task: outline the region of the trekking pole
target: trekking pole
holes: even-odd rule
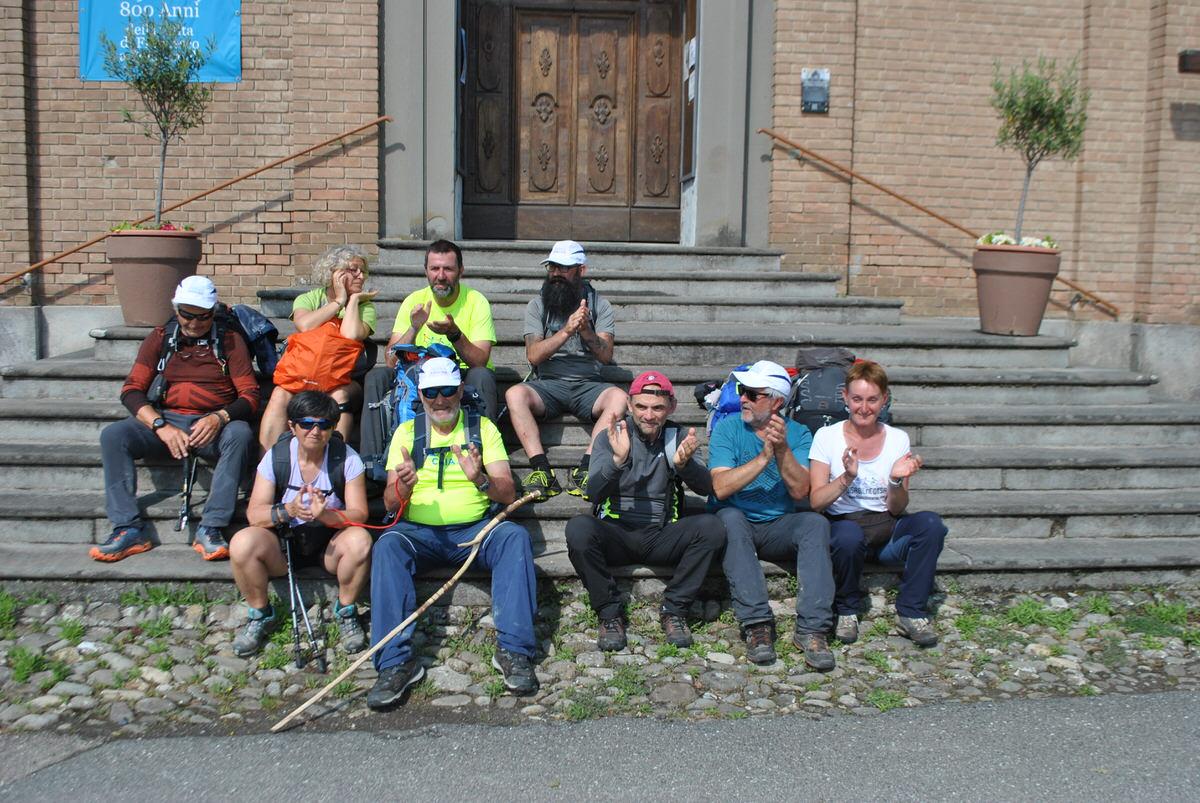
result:
[[[182,498],[180,509],[174,530],[178,532],[183,531],[187,526],[190,514],[191,498],[197,465],[196,457],[188,450],[183,460]]]
[[[353,662],[340,674],[293,711],[270,728],[272,733],[278,732],[293,719],[321,699],[340,683],[347,678],[384,646],[411,624],[437,600],[458,582],[475,558],[483,541],[490,532],[518,508],[540,496],[541,492],[531,492],[521,497],[509,505],[484,526],[471,541],[457,545],[461,547],[472,546],[471,551],[457,571],[417,609]]]
[[[304,623],[311,650],[319,672],[324,673],[327,667],[323,653],[324,645],[318,645],[302,594],[300,586],[295,576],[290,537],[284,537],[284,547],[288,577],[295,664],[298,669],[305,665],[301,644],[299,622],[296,612],[298,606]]]

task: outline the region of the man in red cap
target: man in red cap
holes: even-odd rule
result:
[[[569,559],[588,590],[590,602],[599,619],[598,648],[609,652],[626,647],[623,605],[609,566],[636,563],[674,566],[674,572],[664,591],[660,619],[667,642],[683,648],[693,643],[685,617],[712,563],[725,545],[725,528],[714,514],[704,514],[682,518],[684,503],[682,484],[701,496],[711,492],[711,479],[707,468],[694,456],[699,444],[693,427],[685,435],[667,417],[677,408],[672,384],[662,372],[652,371],[638,375],[629,389],[628,416],[609,424],[595,439],[584,495],[595,504],[595,516],[578,515],[567,522],[566,533]]]

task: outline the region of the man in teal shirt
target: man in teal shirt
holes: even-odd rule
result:
[[[710,437],[709,464],[714,490],[708,504],[726,526],[727,538],[723,569],[730,586],[733,608],[747,643],[747,658],[756,663],[773,663],[775,630],[764,577],[758,559],[795,561],[798,581],[797,616],[793,641],[804,652],[806,664],[821,671],[832,669],[835,663],[826,635],[832,626],[833,575],[829,549],[829,522],[807,508],[809,489],[808,454],[812,438],[807,428],[779,414],[791,391],[791,379],[784,368],[766,359],[733,374],[738,386],[741,414],[721,420]]]

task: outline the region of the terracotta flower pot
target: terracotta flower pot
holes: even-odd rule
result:
[[[981,331],[990,334],[1029,336],[1037,335],[1049,298],[1053,281],[1059,270],[1060,258],[1058,250],[1038,247],[1005,245],[978,245],[974,254],[972,266],[976,276]]]
[[[115,232],[106,239],[107,258],[113,268],[118,297],[126,326],[156,326],[166,321],[172,313],[171,302],[176,286],[186,277],[195,274],[202,252],[199,234],[191,231],[159,231],[128,230]]]

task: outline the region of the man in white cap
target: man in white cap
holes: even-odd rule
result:
[[[515,486],[499,431],[487,417],[478,417],[478,432],[471,432],[472,422],[461,406],[462,380],[458,365],[448,358],[431,358],[422,365],[417,381],[423,410],[399,426],[392,437],[387,460],[388,474],[384,503],[389,511],[401,510],[399,520],[376,542],[372,557],[371,594],[372,640],[377,643],[417,608],[414,576],[435,567],[461,564],[471,549],[458,545],[470,542],[488,522],[492,503],[507,504],[515,500]],[[532,694],[539,689],[533,662],[535,647],[536,582],[529,533],[522,525],[506,520],[487,534],[472,567],[492,571],[491,589],[497,645],[492,664],[502,672],[506,687],[516,695]],[[408,689],[424,676],[424,666],[412,647],[412,625],[386,643],[374,657],[378,678],[367,698],[369,708],[380,710],[398,703]]]
[[[747,643],[747,659],[755,663],[770,664],[776,661],[774,616],[770,608],[765,579],[758,559],[795,562],[798,582],[797,616],[793,641],[804,653],[807,665],[822,672],[833,668],[835,662],[826,637],[833,624],[832,606],[834,587],[829,546],[829,522],[808,507],[809,488],[808,455],[813,438],[807,428],[779,414],[791,392],[791,379],[784,367],[765,359],[732,374],[737,383],[742,415],[723,418],[710,437],[709,460],[713,489],[708,505],[724,523],[727,537],[722,567],[730,586],[733,609]]]
[[[181,281],[172,300],[176,319],[155,328],[143,342],[121,392],[121,401],[133,417],[107,426],[101,434],[107,513],[114,529],[105,542],[89,550],[93,560],[112,562],[151,549],[154,545],[136,501],[137,475],[134,461],[139,458],[172,458],[182,461],[189,453],[215,463],[210,489],[192,547],[206,560],[228,559],[228,547],[222,532],[232,517],[253,434],[249,424],[259,406],[259,388],[246,342],[235,332],[214,320],[218,304],[217,291],[208,277],[190,276]]]
[[[526,490],[541,492],[543,500],[558,494],[562,489],[554,475],[540,437],[538,420],[554,419],[569,411],[583,422],[593,422],[590,438],[579,466],[570,471],[568,491],[574,495],[583,495],[594,437],[625,415],[627,397],[623,390],[601,379],[601,365],[613,362],[615,322],[611,305],[585,281],[586,259],[583,247],[572,239],[556,242],[544,263],[548,273],[539,295],[528,303],[524,323],[525,352],[537,378],[510,387],[505,395],[513,427],[533,470],[522,483]]]

